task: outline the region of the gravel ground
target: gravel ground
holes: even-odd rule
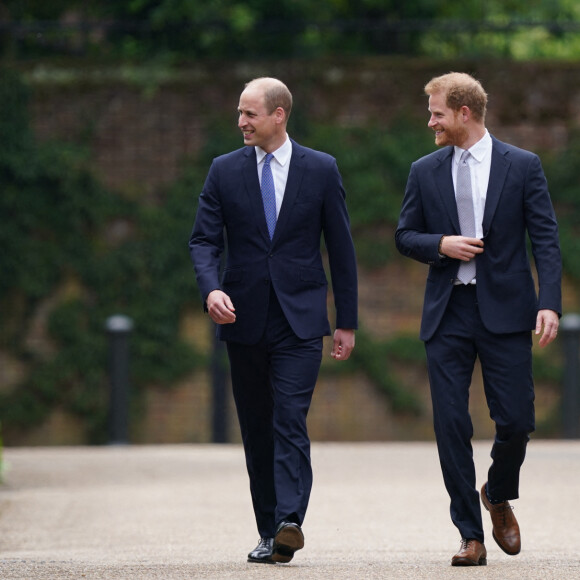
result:
[[[307,544],[288,565],[247,564],[246,555],[258,541],[251,508],[242,448],[237,445],[210,445],[20,448],[5,448],[4,484],[0,488],[0,579],[52,579],[280,579],[449,579],[475,577],[483,579],[556,580],[580,579],[580,557],[576,545],[580,515],[580,441],[531,441],[522,473],[521,498],[513,503],[522,531],[522,553],[515,557],[506,556],[493,542],[488,514],[484,512],[488,566],[475,568],[452,568],[449,560],[459,547],[459,537],[448,516],[449,501],[443,486],[434,443],[365,443],[347,444],[317,443],[313,445],[314,486],[304,531]],[[491,442],[479,441],[474,444],[479,486],[485,481]]]

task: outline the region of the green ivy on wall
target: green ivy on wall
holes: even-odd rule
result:
[[[27,367],[25,381],[0,396],[0,415],[6,435],[40,423],[58,406],[83,419],[88,443],[105,441],[108,392],[105,321],[111,314],[122,313],[133,319],[136,331],[132,337],[131,376],[136,392],[145,384],[170,384],[203,361],[179,336],[178,325],[185,305],[199,300],[187,255],[187,244],[195,202],[191,180],[198,186],[198,177],[186,172],[181,182],[166,192],[162,208],[142,205],[106,190],[91,172],[88,157],[82,149],[58,142],[37,144],[28,125],[28,90],[15,74],[3,70],[0,79],[0,139],[2,143],[0,150],[0,213],[4,220],[0,233],[0,308],[2,312],[0,348]],[[47,304],[51,304],[41,347],[31,345],[30,329]]]
[[[229,123],[210,121],[212,130],[200,155],[185,164],[180,178],[153,202],[140,201],[106,189],[92,172],[89,153],[80,146],[60,142],[38,143],[28,125],[28,90],[17,75],[5,69],[0,76],[0,174],[2,227],[0,231],[0,349],[26,369],[22,382],[0,393],[0,416],[6,439],[44,421],[56,407],[80,417],[89,443],[105,442],[108,404],[107,339],[103,324],[110,315],[121,313],[133,318],[135,330],[131,340],[131,387],[136,404],[146,384],[171,385],[194,369],[208,366],[207,358],[180,337],[179,326],[184,311],[191,306],[202,308],[186,249],[197,199],[212,158],[240,146],[240,136]],[[370,269],[400,258],[394,248],[393,235],[411,161],[435,149],[424,123],[403,119],[386,129],[382,127],[343,127],[314,124],[293,113],[291,133],[302,144],[329,152],[337,158],[347,194],[359,265]],[[361,328],[351,362],[329,372],[363,372],[380,388],[395,411],[418,414],[423,411],[420,404],[391,369],[398,362],[424,364],[422,344],[416,339],[403,336],[380,342]],[[580,136],[574,137],[565,156],[542,156],[559,219],[565,270],[572,279],[580,280],[580,270],[575,257],[580,246],[577,159],[580,148]],[[542,359],[536,368],[554,380],[559,371]],[[44,334],[38,339],[31,330],[44,315]]]

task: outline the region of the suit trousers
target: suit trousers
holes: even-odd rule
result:
[[[529,435],[534,429],[534,393],[532,373],[532,346],[531,331],[508,334],[493,334],[486,329],[478,310],[476,285],[455,286],[439,327],[433,338],[425,343],[433,408],[434,427],[444,482],[451,499],[451,518],[464,539],[484,540],[481,511],[472,450],[473,427],[469,411],[469,392],[476,356],[480,360],[485,394],[491,418],[495,424],[495,437],[491,453],[492,463],[487,476],[489,494],[494,502],[518,498],[520,469],[524,460]]]
[[[306,340],[300,339],[291,328],[272,289],[270,293],[267,324],[263,336],[257,344],[249,345],[227,342],[233,390],[245,453],[252,501],[258,529],[261,537],[274,537],[277,524],[283,521],[290,521],[302,525],[309,500],[312,484],[310,445],[306,421],[322,358],[322,337]]]

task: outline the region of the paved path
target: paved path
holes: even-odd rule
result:
[[[448,516],[448,504],[433,443],[313,444],[315,482],[305,528],[306,544],[289,565],[247,564],[246,554],[257,542],[241,446],[232,445],[134,446],[112,447],[14,448],[5,450],[5,483],[0,489],[0,579],[164,579],[262,579],[273,580],[454,579],[458,578],[538,580],[580,579],[580,441],[562,442],[532,441],[522,475],[521,498],[514,503],[523,534],[523,552],[517,557],[508,557],[494,544],[486,512],[488,567],[462,569],[449,566],[450,558],[459,546],[459,537]],[[485,480],[490,442],[474,443],[479,485]]]

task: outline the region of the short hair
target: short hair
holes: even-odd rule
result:
[[[280,106],[285,112],[287,120],[291,113],[293,101],[291,92],[283,82],[275,78],[267,77],[260,77],[249,82],[244,86],[247,88],[253,85],[263,86],[264,92],[264,101],[269,114],[272,114]]]
[[[454,111],[459,111],[462,106],[467,106],[471,111],[473,116],[476,121],[484,121],[486,113],[487,101],[487,94],[478,80],[466,73],[451,72],[431,79],[425,86],[424,90],[427,95],[442,93],[446,96],[446,105]]]

